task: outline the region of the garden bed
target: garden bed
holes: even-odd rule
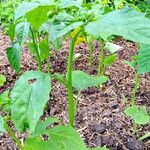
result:
[[[142,143],[136,139],[143,135],[150,130],[150,124],[141,127],[137,133],[134,136],[131,131],[132,123],[131,119],[125,116],[123,112],[126,107],[130,102],[133,86],[134,88],[134,72],[126,65],[121,62],[124,60],[130,60],[130,56],[136,54],[137,52],[136,44],[119,38],[113,42],[123,47],[123,49],[117,53],[118,60],[111,67],[106,68],[106,74],[109,78],[109,81],[104,85],[102,89],[95,87],[96,88],[91,88],[81,93],[80,100],[78,110],[76,117],[76,128],[85,141],[90,147],[103,146],[105,145],[112,150],[139,150],[150,149],[150,142],[148,139]],[[67,108],[67,92],[64,86],[54,80],[52,82],[52,90],[47,111],[46,110],[42,118],[47,118],[48,116],[59,117],[64,125],[68,123]],[[98,62],[99,56],[99,44],[95,42],[94,55],[94,61],[92,66],[88,65],[89,63],[89,50],[88,46],[84,42],[78,46],[76,46],[75,53],[79,53],[83,56],[77,59],[74,63],[74,70],[82,70],[92,75],[97,75]],[[14,84],[15,80],[19,77],[11,68],[7,60],[5,53],[5,49],[10,45],[9,38],[0,31],[0,73],[6,76],[7,80],[6,84],[0,88],[0,92],[11,89]],[[62,49],[58,52],[53,51],[50,58],[51,64],[51,73],[66,73],[67,60],[68,54],[69,44],[69,40],[65,42],[64,41]],[[141,77],[140,87],[137,94],[137,102],[140,106],[140,104],[144,104],[149,110],[150,106],[150,74],[146,74]],[[31,56],[28,52],[26,48],[24,47],[22,59],[21,64],[22,72],[28,70],[34,70],[37,68],[36,64]],[[15,144],[9,136],[7,133],[0,135],[0,150],[13,150],[17,149]],[[25,139],[25,134],[23,135],[19,135],[21,141]]]

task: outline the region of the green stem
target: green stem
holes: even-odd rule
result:
[[[89,43],[90,55],[90,65],[92,65],[93,61],[93,46],[92,42]]]
[[[140,79],[138,75],[136,75],[135,80],[135,85],[132,92],[132,96],[131,101],[132,99],[132,105],[136,105],[136,94],[139,87],[139,85]]]
[[[39,71],[42,71],[42,63],[39,52],[38,47],[36,43],[35,37],[32,29],[30,28],[31,33],[32,37],[33,45],[34,43],[34,48],[35,50],[38,63],[38,67]]]
[[[68,97],[69,109],[68,107],[69,115],[69,124],[73,127],[74,127],[75,115],[75,109],[73,97],[73,93],[72,78],[73,62],[74,49],[76,41],[81,31],[81,29],[72,40],[70,46],[69,52],[68,63],[67,73],[68,79]]]
[[[13,131],[6,122],[8,121],[4,121],[3,123],[6,130],[9,134],[10,136],[14,141],[17,145],[20,150],[23,150],[23,147],[21,143],[17,137],[16,136],[14,132]]]
[[[104,52],[105,42],[103,41],[101,41],[100,52],[99,65],[98,76],[104,75],[104,69],[105,71],[104,64],[105,57]]]

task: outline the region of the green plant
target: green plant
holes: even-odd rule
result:
[[[140,81],[140,74],[147,73],[145,72],[150,72],[150,66],[149,68],[150,60],[150,53],[149,46],[144,44],[141,44],[140,47],[139,52],[137,56],[133,56],[132,59],[134,60],[130,61],[124,61],[125,65],[126,64],[132,68],[135,74],[135,85],[132,92],[132,96],[131,98],[132,102],[132,106],[126,108],[124,112],[125,112],[126,115],[132,118],[133,118],[134,122],[135,129],[134,130],[134,134],[136,131],[136,124],[139,125],[144,125],[150,122],[150,117],[147,112],[145,107],[143,106],[137,106],[136,103],[136,94],[139,87]]]
[[[3,86],[6,81],[6,77],[4,75],[0,74],[0,86]]]
[[[21,46],[25,43],[29,44],[30,50],[38,64],[39,71],[26,72],[19,78],[11,92],[11,117],[17,129],[21,132],[25,132],[28,128],[30,132],[29,138],[25,141],[25,149],[42,149],[44,146],[46,150],[50,147],[55,147],[59,150],[60,149],[69,150],[71,145],[76,145],[80,147],[72,147],[75,149],[87,149],[83,142],[72,128],[74,126],[75,116],[75,112],[78,101],[75,103],[73,99],[73,87],[80,93],[81,91],[93,86],[97,86],[106,82],[108,78],[104,76],[93,77],[81,71],[73,71],[73,66],[74,48],[78,42],[79,38],[91,36],[95,38],[91,40],[98,40],[101,42],[100,55],[99,75],[103,75],[105,72],[105,67],[110,66],[115,60],[117,56],[113,53],[117,50],[108,48],[112,54],[107,57],[104,55],[104,51],[107,47],[107,43],[112,35],[118,35],[130,40],[140,43],[146,44],[150,44],[150,19],[146,18],[144,14],[128,7],[126,7],[121,10],[112,11],[104,8],[102,3],[92,3],[90,5],[79,3],[78,1],[64,0],[60,1],[46,1],[23,3],[18,7],[15,16],[15,27],[11,29],[9,34],[12,41],[12,47],[7,49],[7,56],[13,68],[18,72],[20,71]],[[48,130],[46,129],[47,125],[43,127],[37,127],[43,130],[40,135],[35,133],[36,129],[45,106],[49,98],[51,87],[50,83],[52,78],[55,78],[66,86],[68,90],[68,96],[69,126],[66,127],[62,126],[55,127]],[[50,53],[49,46],[59,41],[66,38],[67,35],[71,39],[69,51],[67,73],[66,75],[56,74],[53,75],[42,73],[42,61],[46,60],[49,65],[49,57]],[[39,136],[45,134],[52,138],[52,140],[43,141]],[[11,132],[9,133],[21,149],[22,148]],[[72,37],[71,35],[72,31],[76,31]],[[9,130],[9,128],[5,130]]]
[[[41,72],[35,71],[28,71],[23,74],[16,82],[13,88],[10,93],[11,97],[11,101],[9,98],[9,92],[7,91],[0,95],[0,106],[7,116],[0,117],[0,132],[8,132],[11,137],[17,145],[19,149],[24,150],[22,149],[29,150],[27,149],[34,150],[42,150],[43,148],[46,150],[50,148],[52,149],[63,150],[61,149],[67,150],[72,149],[76,150],[80,149],[84,150],[88,150],[88,149],[81,138],[71,126],[65,126],[59,125],[52,128],[48,128],[52,123],[59,122],[58,119],[52,118],[48,118],[44,121],[40,121],[40,118],[43,113],[44,108],[49,98],[49,94],[51,89],[51,82],[50,84],[51,79],[50,75]],[[21,144],[18,138],[10,127],[8,122],[12,121],[17,129],[22,133],[29,129],[29,134],[27,138],[24,143],[24,146]],[[80,75],[87,78],[92,78],[81,71],[75,71],[73,76],[75,76],[73,84],[77,89],[79,85]],[[104,79],[99,79],[93,78],[93,82],[89,85],[85,80],[82,84],[82,89],[86,89],[88,87],[95,85],[96,80],[99,81],[99,84],[103,83],[106,80],[104,76]],[[48,135],[48,140],[44,141],[41,137],[45,135]],[[100,150],[106,148],[97,148]],[[76,147],[72,147],[75,143]]]
[[[133,119],[134,124],[133,135],[137,130],[137,126],[135,125],[145,125],[150,122],[150,117],[145,107],[144,106],[140,106],[132,105],[134,106],[127,107],[124,112],[125,112],[125,114]]]
[[[9,26],[13,23],[14,19],[14,14],[17,7],[22,1],[23,0],[14,0],[16,1],[10,0],[2,0],[4,1],[0,1],[0,24],[5,33],[7,33],[9,29]]]

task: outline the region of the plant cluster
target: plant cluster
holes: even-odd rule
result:
[[[116,52],[121,48],[117,45],[111,43],[111,39],[112,35],[121,36],[126,39],[139,43],[140,47],[137,59],[133,62],[127,62],[132,68],[137,67],[136,84],[133,91],[132,106],[125,111],[126,115],[133,117],[135,123],[144,124],[149,123],[149,116],[145,107],[139,107],[135,105],[136,94],[139,84],[139,75],[150,71],[150,52],[149,48],[150,42],[150,19],[146,18],[144,13],[139,12],[129,7],[125,7],[122,9],[107,9],[110,7],[103,1],[98,1],[91,3],[85,3],[80,1],[68,0],[58,0],[54,1],[44,0],[33,2],[24,2],[19,5],[16,11],[14,23],[9,30],[9,35],[12,42],[11,47],[7,48],[7,57],[13,69],[18,73],[21,71],[20,64],[22,51],[22,47],[24,44],[28,45],[31,54],[35,59],[38,65],[38,70],[24,72],[16,82],[12,90],[4,92],[0,97],[2,110],[7,112],[5,116],[1,117],[0,122],[0,131],[7,131],[16,143],[19,149],[32,150],[46,150],[50,149],[61,150],[85,150],[89,149],[74,129],[76,112],[78,105],[78,98],[74,102],[73,93],[74,88],[80,95],[80,92],[90,87],[97,86],[104,84],[109,79],[105,75],[105,68],[112,65],[115,61],[117,57]],[[65,126],[60,123],[58,119],[50,117],[43,121],[40,118],[48,101],[51,90],[51,80],[56,79],[66,87],[68,92],[68,111],[69,125]],[[98,72],[97,77],[94,77],[80,70],[73,70],[74,47],[82,42],[86,42],[90,48],[90,63],[93,64],[93,41],[98,40],[100,43],[100,54]],[[53,48],[58,49],[61,47],[61,41],[67,38],[65,37],[70,37],[70,45],[68,59],[67,73],[65,74],[51,73],[49,60],[51,52]],[[9,126],[8,121],[13,122],[17,130],[21,132],[29,131],[29,134],[23,145],[22,145]],[[43,72],[43,63],[47,61],[47,72]],[[0,85],[3,85],[6,77],[0,76]],[[42,140],[44,135],[49,136],[48,140]],[[105,148],[95,148],[95,150],[108,149],[104,147]],[[105,56],[105,51],[109,51],[109,55]],[[54,123],[59,125],[52,127]]]
[[[13,23],[14,19],[14,13],[17,7],[22,1],[23,0],[14,0],[16,1],[12,0],[4,0],[0,1],[0,21],[1,29],[2,27],[5,33],[8,31],[10,25]]]

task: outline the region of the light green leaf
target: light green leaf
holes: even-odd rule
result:
[[[20,59],[21,55],[22,49],[19,43],[18,42],[14,42],[13,44],[12,42],[12,46],[6,49],[7,53],[7,56],[10,63],[13,69],[17,72],[21,71],[20,70],[20,61],[21,57]]]
[[[59,7],[64,8],[78,8],[82,9],[82,8],[79,2],[74,0],[61,0],[61,3],[60,1]]]
[[[38,135],[45,134],[47,133],[45,132],[47,127],[52,124],[55,123],[59,122],[60,121],[56,118],[49,117],[49,119],[48,117],[45,121],[41,122],[43,121],[39,121],[37,124],[34,132],[33,135],[33,136],[37,135],[36,136]]]
[[[43,6],[39,6],[36,8],[26,13],[26,17],[28,22],[30,22],[33,27],[37,30],[41,27],[40,26],[48,20],[48,15],[47,15],[49,11],[54,9],[55,6],[53,5],[47,5]]]
[[[25,149],[34,150],[50,150],[48,149],[57,150],[87,150],[86,146],[83,141],[78,134],[72,127],[68,126],[57,126],[51,129],[45,131],[49,137],[50,138],[46,141],[42,141],[40,137],[30,138],[28,138],[25,142]]]
[[[35,71],[27,71],[17,80],[11,92],[12,98],[12,105],[11,109],[12,113],[12,118],[17,129],[22,132],[26,130],[29,126],[30,132],[34,132],[36,125],[39,120],[40,117],[43,113],[44,108],[46,104],[49,99],[49,95],[51,90],[50,76],[41,72]]]
[[[85,90],[90,87],[101,85],[107,81],[108,79],[108,77],[104,76],[97,77],[93,77],[84,72],[77,70],[75,71],[73,71],[72,74],[73,86],[76,90],[80,91]]]
[[[49,24],[49,31],[48,29],[49,36],[52,41],[54,41],[59,38],[65,35],[72,30],[78,27],[83,25],[83,22],[75,22],[73,21],[74,17],[69,14],[65,13],[59,13],[55,18],[54,22],[51,24]]]
[[[117,57],[114,53],[113,55],[108,55],[110,56],[105,57],[104,64],[106,66],[110,66],[116,61]]]
[[[131,69],[135,70],[135,68],[137,64],[137,62],[135,61],[125,61],[127,60],[123,61],[123,63],[128,65]]]
[[[15,24],[11,24],[13,25],[10,25],[8,32],[9,37],[13,43],[13,41],[15,36],[15,29],[16,25]]]
[[[28,36],[30,28],[30,24],[27,22],[20,22],[20,23],[16,25],[15,32],[17,37],[20,44],[23,44]]]
[[[39,46],[39,51],[41,59],[44,60],[48,59],[50,53],[50,49],[48,41],[48,39],[44,39],[40,41]]]
[[[39,6],[40,4],[39,3],[31,2],[24,2],[20,4],[17,8],[15,15],[15,20],[19,19],[21,17],[25,17],[25,14],[35,8]]]
[[[135,105],[136,106],[131,106],[125,109],[125,111],[124,111],[126,115],[132,117],[132,118],[136,124],[143,125],[147,124],[148,122],[149,124],[150,118],[150,117],[146,109],[147,108],[143,106],[139,106],[139,107]]]
[[[6,132],[5,131],[5,129],[3,123],[3,119],[0,115],[0,133]]]
[[[138,56],[138,74],[147,73],[145,72],[150,72],[150,45],[145,45],[147,44],[143,45],[145,44],[141,45]]]
[[[0,87],[3,86],[6,81],[6,77],[4,75],[0,74]]]
[[[114,35],[119,35],[127,39],[137,42],[146,44],[150,44],[150,19],[146,18],[144,13],[138,12],[132,8],[126,7],[125,8],[121,10],[117,10],[103,15],[103,17],[98,19],[97,21],[89,23],[86,27],[85,29],[87,33],[94,35],[96,37],[100,35],[102,33],[108,33]]]

